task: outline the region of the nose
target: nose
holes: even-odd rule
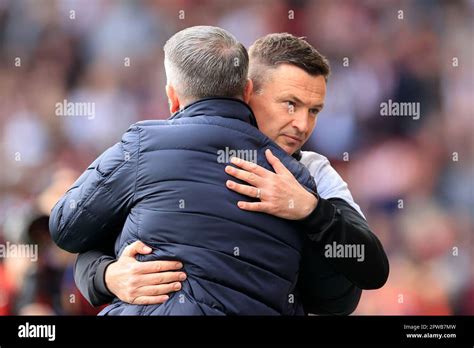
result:
[[[299,110],[293,114],[293,117],[292,126],[298,130],[298,133],[300,133],[303,135],[307,133],[309,125],[309,117],[308,113],[303,111],[304,110]]]

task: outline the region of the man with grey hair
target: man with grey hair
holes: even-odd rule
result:
[[[167,121],[144,121],[131,126],[120,142],[103,153],[81,176],[53,208],[50,219],[50,230],[54,241],[63,249],[76,253],[93,249],[115,237],[115,253],[118,257],[130,243],[140,240],[152,248],[151,253],[138,259],[142,261],[170,260],[182,262],[187,275],[180,291],[172,294],[166,302],[154,305],[128,304],[118,299],[102,311],[101,315],[286,315],[303,314],[302,304],[295,298],[298,272],[305,237],[297,223],[270,215],[241,210],[237,205],[245,196],[226,188],[225,184],[231,177],[224,169],[229,162],[219,160],[219,152],[224,150],[253,152],[258,162],[268,170],[279,163],[287,168],[299,184],[298,190],[310,194],[310,202],[296,200],[292,203],[302,216],[310,214],[317,199],[315,183],[308,170],[257,129],[256,119],[247,104],[252,90],[252,82],[247,79],[248,57],[246,50],[230,33],[215,27],[199,26],[186,29],[174,35],[165,45],[166,91],[173,116]],[[269,165],[265,159],[265,150],[275,156]],[[254,202],[261,199],[258,189]]]
[[[182,30],[169,39],[164,46],[165,58],[164,62],[167,80],[166,91],[169,99],[173,100],[177,89],[179,92],[179,97],[182,107],[196,100],[210,97],[226,97],[243,98],[243,92],[248,101],[248,94],[251,88],[251,81],[247,79],[249,58],[245,47],[234,38],[231,34],[220,28],[203,26],[199,26]]]

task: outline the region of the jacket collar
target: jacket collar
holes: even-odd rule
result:
[[[218,116],[237,119],[252,125],[258,129],[258,126],[253,112],[248,105],[239,99],[222,97],[214,97],[210,98],[203,98],[188,105],[183,109],[173,114],[169,119],[177,119],[185,117],[204,116]],[[301,150],[298,150],[291,156],[300,162],[302,155]]]
[[[250,124],[255,127],[258,128],[257,122],[253,113],[249,106],[241,100],[233,98],[217,97],[211,97],[198,100],[188,105],[183,109],[173,114],[169,119],[177,119],[185,117],[204,116],[221,116],[221,117],[237,119]]]
[[[298,161],[300,161],[302,157],[301,149],[297,150],[294,154],[293,152],[292,157],[296,159]]]

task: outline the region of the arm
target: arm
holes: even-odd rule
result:
[[[116,261],[113,251],[108,251],[100,249],[97,249],[78,254],[74,269],[74,277],[77,288],[90,304],[94,306],[98,306],[112,302],[115,296],[109,291],[105,284],[105,278],[104,280],[105,271],[110,264]]]
[[[361,263],[355,258],[326,258],[333,268],[338,272],[344,275],[356,285],[362,289],[376,289],[382,287],[388,278],[389,268],[388,260],[382,245],[376,235],[371,231],[359,206],[355,203],[346,183],[334,169],[326,157],[313,152],[303,152],[301,162],[309,169],[317,184],[320,197],[317,208],[302,221],[302,226],[310,240],[317,244],[313,251],[324,255],[326,246],[335,244],[342,245],[364,246],[364,259]]]
[[[114,237],[118,228],[123,226],[126,217],[133,203],[136,184],[139,144],[139,129],[132,126],[124,135],[121,142],[111,147],[95,160],[58,202],[54,207],[51,213],[49,226],[52,238],[59,247],[73,253],[81,252],[95,248]]]
[[[377,289],[383,286],[388,278],[389,268],[389,263],[383,248],[377,237],[373,234],[364,218],[351,206],[345,201],[339,198],[333,198],[326,200],[320,197],[316,209],[307,217],[300,221],[309,239],[313,245],[313,251],[318,253],[338,272],[342,274],[360,289]],[[327,251],[335,245],[363,246],[362,257],[333,257]]]
[[[309,313],[321,315],[349,315],[355,310],[359,302],[361,296],[362,290],[356,286],[344,276],[334,271],[316,249],[312,241],[306,240],[304,246],[298,280],[298,287],[305,313]]]
[[[116,297],[127,303],[142,304],[146,305],[164,303],[168,298],[167,294],[181,289],[181,282],[186,279],[186,273],[177,271],[182,268],[181,262],[169,261],[156,261],[140,262],[134,257],[138,254],[147,254],[151,252],[151,248],[139,241],[135,241],[124,249],[118,260],[116,260],[112,249],[98,249],[85,252],[78,255],[74,270],[74,276],[77,287],[90,304],[97,306],[109,303]]]
[[[246,210],[262,212],[291,220],[299,220],[303,230],[308,238],[314,245],[313,251],[324,257],[326,246],[335,243],[343,245],[364,245],[364,259],[361,263],[355,258],[325,258],[337,272],[343,275],[358,287],[364,289],[373,289],[381,287],[386,282],[388,275],[388,261],[380,241],[371,231],[357,205],[352,206],[345,200],[353,200],[346,185],[324,157],[319,156],[324,160],[303,162],[315,178],[320,196],[316,198],[299,184],[293,176],[271,152],[266,151],[267,159],[276,171],[273,173],[255,164],[243,160],[231,162],[241,168],[226,167],[227,173],[250,184],[244,185],[231,181],[227,183],[228,188],[245,195],[256,198],[257,187],[261,193],[261,202],[239,202],[239,207]],[[324,195],[336,198],[323,199]]]

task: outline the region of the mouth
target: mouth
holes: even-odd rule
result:
[[[291,140],[291,141],[300,143],[304,140],[298,137],[293,136],[285,134],[282,134],[287,138]]]

